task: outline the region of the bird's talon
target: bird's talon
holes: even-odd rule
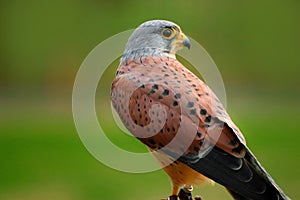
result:
[[[180,189],[178,196],[180,200],[193,200],[192,195],[192,194],[189,190],[184,187]]]

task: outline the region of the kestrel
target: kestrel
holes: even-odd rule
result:
[[[233,123],[222,104],[210,88],[176,59],[175,53],[183,47],[190,48],[190,41],[181,30],[179,26],[172,22],[163,20],[152,20],[141,24],[132,34],[128,40],[124,53],[117,71],[116,77],[112,84],[111,97],[112,103],[123,123],[130,132],[149,148],[170,178],[172,183],[172,194],[167,198],[171,200],[180,199],[192,199],[191,191],[193,186],[197,186],[207,182],[216,182],[224,186],[235,199],[263,199],[274,200],[289,199],[283,192],[254,156],[246,145],[244,137],[238,127]]]

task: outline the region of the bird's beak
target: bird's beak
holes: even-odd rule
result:
[[[189,50],[191,45],[190,42],[189,38],[184,34],[185,33],[180,32],[179,37],[178,35],[177,42],[182,45],[180,45],[178,46],[187,47]]]
[[[188,47],[186,48],[190,49],[190,45],[191,46],[189,38],[183,33],[180,30],[180,32],[177,36],[173,41],[171,45],[170,53],[175,55],[177,51],[185,47]]]

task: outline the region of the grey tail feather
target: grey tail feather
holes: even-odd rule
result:
[[[290,198],[286,195],[284,193],[281,189],[275,182],[273,179],[259,162],[251,151],[247,148],[247,152],[245,156],[245,159],[252,164],[255,169],[270,185],[271,186],[276,190],[280,200],[290,200]],[[238,200],[244,198],[240,198],[238,194],[233,194],[231,193],[235,193],[231,191],[228,191],[232,194],[235,199],[235,196],[233,195],[237,195],[236,198]]]

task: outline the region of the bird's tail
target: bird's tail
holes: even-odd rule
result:
[[[256,178],[253,179],[254,180],[256,179],[259,184],[260,181],[267,182],[266,186],[267,186],[264,192],[263,199],[278,200],[290,200],[290,198],[284,194],[284,193],[281,189],[275,182],[273,179],[263,167],[255,157],[253,153],[248,149],[247,148],[247,152],[245,156],[245,159],[249,162],[254,174],[255,174]],[[235,192],[229,189],[228,190],[231,194],[236,200],[245,200],[248,198],[245,198],[238,193]]]
[[[186,164],[195,170],[206,176],[211,179],[226,187],[227,189],[232,195],[236,200],[289,200],[290,198],[284,194],[284,193],[257,160],[250,150],[247,149],[245,156],[242,158],[235,157],[223,151],[216,147],[214,147],[206,156],[202,158],[195,162],[194,155],[188,154],[179,158],[180,161]]]

